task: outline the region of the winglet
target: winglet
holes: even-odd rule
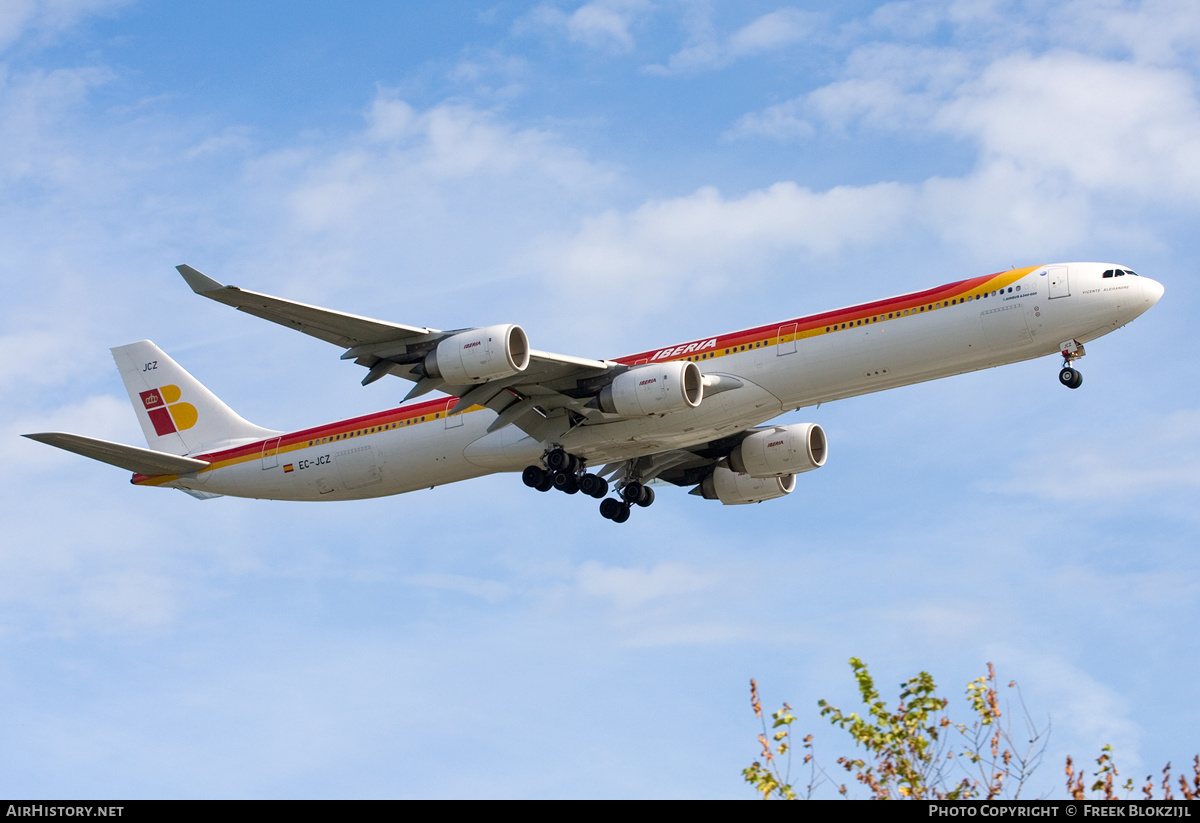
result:
[[[214,280],[188,265],[184,264],[176,267],[192,290],[198,294],[203,294],[207,292],[228,288],[224,285]]]

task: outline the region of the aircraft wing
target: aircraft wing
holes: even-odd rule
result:
[[[390,374],[416,382],[405,400],[436,390],[461,398],[451,413],[477,405],[488,406],[500,415],[490,430],[512,423],[540,440],[589,419],[608,416],[586,404],[596,390],[588,385],[622,367],[615,363],[531,350],[528,367],[514,375],[467,385],[452,385],[424,374],[423,364],[426,356],[445,338],[471,329],[443,331],[426,327],[403,325],[335,311],[221,284],[187,265],[179,265],[177,269],[195,293],[253,315],[345,348],[342,359],[351,359],[369,369],[364,385]]]
[[[239,310],[299,331],[330,343],[349,348],[366,344],[410,340],[432,335],[441,336],[437,330],[407,326],[329,310],[221,284],[189,266],[181,265],[176,268],[188,284],[196,293]]]

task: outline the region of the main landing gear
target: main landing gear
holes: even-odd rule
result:
[[[1064,342],[1060,347],[1064,361],[1064,365],[1059,374],[1059,382],[1068,388],[1077,389],[1082,385],[1083,375],[1070,365],[1076,360],[1085,355],[1084,345],[1073,340]]]
[[[546,468],[532,464],[523,470],[522,479],[525,485],[544,492],[554,488],[569,494],[581,493],[601,500],[600,512],[603,517],[621,523],[629,520],[632,505],[647,507],[655,501],[653,489],[635,480],[627,479],[618,484],[619,499],[607,497],[610,488],[608,480],[598,475],[587,473],[585,460],[555,447],[542,458]]]

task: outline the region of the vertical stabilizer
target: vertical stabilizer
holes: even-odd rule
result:
[[[202,450],[265,438],[280,433],[252,424],[239,416],[152,342],[146,340],[111,349],[150,449],[178,455],[187,455]]]

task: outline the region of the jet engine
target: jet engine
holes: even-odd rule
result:
[[[598,398],[598,405],[602,411],[629,417],[661,415],[700,406],[704,394],[703,377],[696,363],[691,361],[673,361],[659,364],[637,366],[617,376],[612,383],[602,389]]]
[[[780,477],[756,478],[744,473],[735,472],[723,466],[718,466],[700,483],[700,493],[706,499],[717,499],[726,505],[734,505],[755,503],[784,496],[792,492],[796,485],[795,475],[787,475]]]
[[[526,370],[530,360],[530,348],[526,333],[519,325],[503,324],[469,330],[445,338],[424,359],[424,369],[429,376],[442,378],[449,385],[469,385],[510,376]]]
[[[814,423],[804,423],[778,426],[754,432],[741,441],[729,454],[729,467],[735,471],[757,478],[782,477],[810,471],[823,466],[826,461],[828,449],[825,433],[819,425]]]

